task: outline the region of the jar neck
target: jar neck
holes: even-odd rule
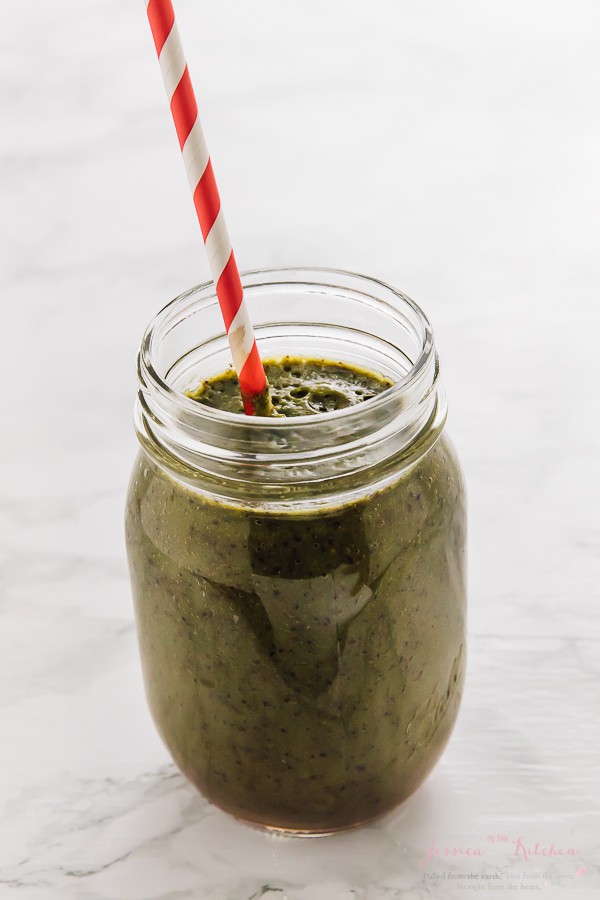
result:
[[[407,296],[376,280],[336,270],[288,269],[244,273],[242,281],[262,358],[326,358],[367,369],[391,379],[394,386],[355,406],[326,413],[285,419],[242,416],[204,406],[185,395],[186,390],[229,367],[229,354],[213,283],[197,287],[176,298],[154,318],[144,336],[138,357],[139,390],[135,416],[137,434],[147,454],[173,477],[219,500],[266,506],[327,504],[340,495],[354,498],[386,483],[419,459],[439,436],[445,422],[446,406],[431,329],[424,313]]]

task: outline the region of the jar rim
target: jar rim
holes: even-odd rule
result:
[[[257,288],[266,285],[306,284],[327,288],[340,288],[340,283],[331,283],[331,278],[350,279],[357,284],[373,286],[390,293],[412,310],[422,328],[419,354],[404,376],[383,391],[357,405],[329,411],[297,416],[293,420],[294,430],[313,429],[325,420],[342,423],[357,417],[364,418],[366,414],[406,395],[420,378],[435,353],[432,329],[427,315],[415,301],[385,281],[352,271],[330,267],[289,266],[244,270],[240,275],[244,289]],[[176,296],[156,313],[144,332],[138,357],[138,368],[143,381],[149,379],[153,387],[167,403],[177,405],[199,423],[204,420],[225,425],[229,428],[244,427],[276,434],[290,427],[290,418],[246,416],[201,404],[184,393],[174,389],[160,373],[153,360],[162,329],[167,325],[171,317],[188,298],[193,297],[206,308],[218,306],[216,288],[212,280],[192,287]],[[383,298],[376,297],[378,305],[387,307],[388,314],[398,317],[397,310]],[[268,280],[247,283],[257,277]],[[207,296],[199,298],[204,291]]]
[[[400,291],[378,279],[335,268],[291,267],[250,270],[241,275],[244,290],[257,315],[254,325],[258,348],[272,347],[275,359],[283,347],[281,355],[309,359],[338,359],[387,376],[395,383],[371,398],[339,410],[292,417],[255,417],[212,408],[184,394],[190,377],[213,377],[225,369],[230,356],[214,283],[208,281],[181,294],[161,309],[146,329],[138,356],[139,393],[135,411],[136,432],[147,454],[177,478],[220,499],[247,497],[261,505],[294,502],[302,495],[310,504],[344,492],[369,490],[411,465],[437,440],[446,420],[446,406],[431,326],[422,308]],[[299,305],[305,297],[304,311]]]

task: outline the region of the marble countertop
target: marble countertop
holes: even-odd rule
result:
[[[373,274],[402,288],[426,309],[434,323],[450,405],[449,428],[467,473],[470,505],[470,649],[467,689],[453,740],[431,778],[396,814],[351,834],[311,841],[272,837],[239,824],[206,803],[177,772],[153,729],[143,695],[124,550],[121,510],[136,443],[132,423],[137,344],[148,320],[169,298],[209,276],[141,0],[33,0],[10,6],[0,32],[0,283],[2,289],[0,503],[0,898],[20,900],[259,900],[417,900],[486,895],[589,899],[600,896],[600,527],[598,335],[600,331],[600,118],[600,8],[596,0],[510,0],[361,4],[260,0],[252,4],[178,2],[176,7],[239,266],[328,265]]]

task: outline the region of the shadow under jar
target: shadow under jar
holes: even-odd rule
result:
[[[213,284],[195,288],[172,301],[155,317],[144,336],[138,359],[140,385],[134,420],[142,447],[134,466],[126,510],[127,545],[147,698],[156,726],[178,767],[211,802],[246,822],[297,833],[327,833],[358,825],[393,809],[422,783],[446,746],[460,704],[465,664],[465,513],[463,481],[455,454],[443,431],[447,411],[431,329],[423,312],[405,295],[374,279],[334,270],[288,269],[251,272],[242,278],[262,358],[330,359],[379,374],[394,382],[393,387],[354,407],[289,419],[247,417],[203,406],[184,393],[228,368],[230,357]]]

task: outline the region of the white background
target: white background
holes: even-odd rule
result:
[[[600,5],[594,0],[444,0],[354,2],[179,0],[176,8],[239,266],[332,265],[380,277],[403,289],[425,308],[434,325],[450,402],[449,429],[464,463],[470,498],[470,652],[467,689],[453,740],[431,779],[393,817],[350,835],[310,842],[275,839],[239,825],[204,802],[175,771],[150,722],[143,696],[124,553],[122,507],[135,445],[131,419],[137,345],[148,320],[168,299],[209,275],[142,0],[30,0],[6,5],[0,36],[0,375],[0,898],[94,900],[378,900],[467,897],[488,890],[482,876],[497,873],[495,895],[592,898],[600,895],[600,619],[599,337],[600,327]],[[574,848],[577,856],[515,859],[513,841],[520,837],[531,846]],[[482,857],[455,856],[420,866],[433,840],[438,848],[484,848]]]

